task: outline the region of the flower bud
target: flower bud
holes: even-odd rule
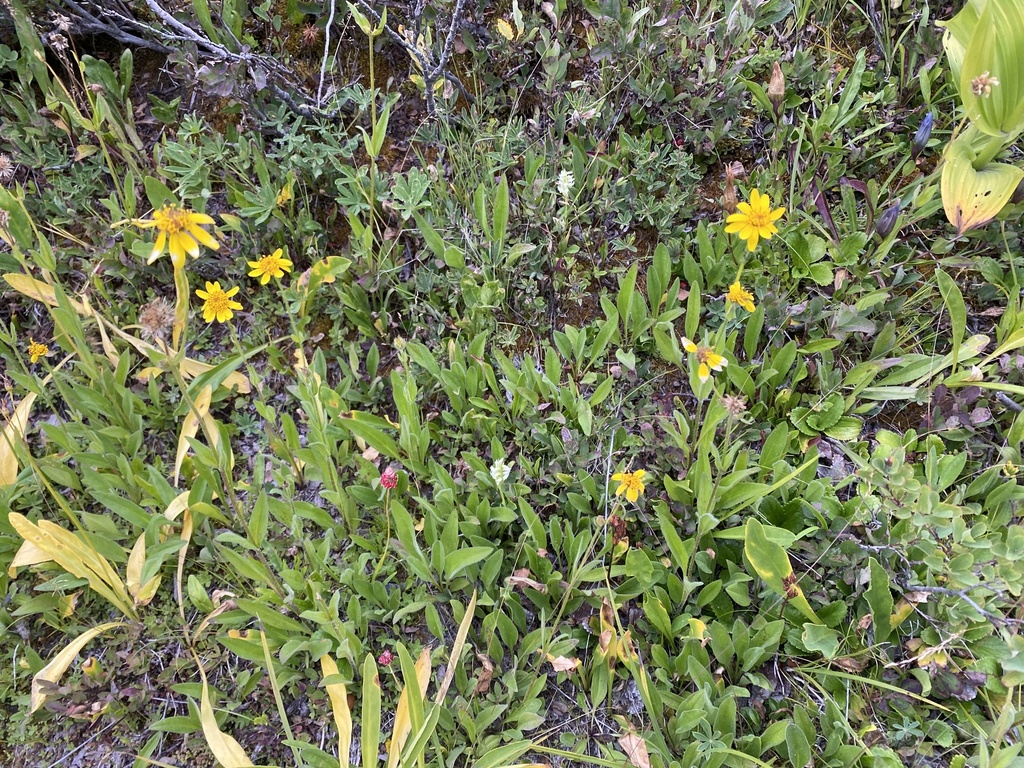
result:
[[[782,104],[785,99],[785,79],[778,60],[773,65],[773,66],[767,90],[767,95],[773,107],[776,117],[780,116]]]
[[[381,486],[387,490],[392,490],[398,485],[398,477],[397,473],[393,468],[389,466],[382,472],[380,479]]]
[[[934,120],[932,111],[925,115],[914,136],[911,149],[912,160],[916,160],[926,146],[931,134]]]
[[[892,232],[894,228],[901,210],[900,204],[896,203],[885,210],[880,217],[875,227],[875,231],[880,237],[884,239]]]

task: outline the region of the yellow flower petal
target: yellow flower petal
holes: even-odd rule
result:
[[[167,235],[166,232],[161,231],[158,236],[156,242],[147,262],[151,264],[161,255],[164,249]]]
[[[707,365],[703,362],[699,364],[698,372],[698,376],[701,382],[705,382],[709,379],[711,374],[709,369]]]
[[[198,226],[192,225],[188,227],[189,234],[196,240],[203,245],[213,250],[219,250],[219,243],[207,232]]]
[[[681,341],[684,350],[690,353],[697,353],[697,348],[696,344],[684,336]]]

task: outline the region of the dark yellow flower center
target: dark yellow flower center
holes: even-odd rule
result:
[[[188,226],[190,220],[190,216],[189,212],[176,206],[168,205],[164,205],[162,208],[154,212],[153,219],[156,223],[156,228],[171,235],[177,234]]]
[[[260,258],[255,269],[262,274],[273,274],[282,269],[281,260],[280,258],[273,255],[268,255]]]
[[[226,310],[230,309],[229,305],[230,299],[223,290],[210,291],[209,297],[206,301],[206,306],[213,312],[218,314]]]
[[[644,489],[642,482],[642,480],[633,473],[626,473],[621,480],[622,485],[626,487],[627,489],[642,493]]]

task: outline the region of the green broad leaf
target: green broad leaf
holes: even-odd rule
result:
[[[213,23],[208,0],[193,0],[192,4],[194,13],[202,28],[211,41],[220,44],[221,40],[220,32]]]
[[[492,231],[494,243],[501,245],[505,239],[509,215],[509,188],[506,176],[502,175],[495,190],[492,214]]]
[[[261,586],[272,587],[273,581],[263,565],[250,557],[243,556],[226,546],[217,546],[217,553],[225,559],[238,575],[251,580]]]
[[[1017,0],[989,0],[985,5],[966,47],[959,82],[961,99],[966,113],[973,125],[985,133],[1009,142],[1024,129],[1024,58],[1020,55],[1024,47],[1024,5]],[[999,82],[985,85],[986,73]]]
[[[391,102],[389,101],[377,116],[377,120],[372,129],[372,137],[370,143],[373,158],[379,157],[385,140],[387,136],[388,126],[390,118]]]
[[[196,609],[205,613],[209,613],[213,611],[215,607],[198,577],[192,573],[188,578],[187,585],[187,590],[189,598],[192,604]]]
[[[880,643],[886,641],[890,635],[892,630],[890,619],[893,612],[893,600],[890,585],[890,579],[888,574],[877,561],[874,557],[869,557],[869,587],[865,593],[865,598],[871,611],[874,628],[875,641]]]
[[[513,764],[514,761],[533,747],[534,742],[526,740],[520,740],[491,749],[486,752],[473,764],[472,768],[501,768]]]
[[[789,602],[815,624],[823,624],[811,607],[797,581],[785,548],[768,539],[763,525],[757,519],[749,518],[746,523],[745,531],[744,554],[756,573],[770,589]]]
[[[786,736],[785,740],[790,764],[793,768],[807,768],[812,764],[810,743],[800,727],[794,723],[790,722],[786,729]]]
[[[852,416],[843,416],[832,426],[823,431],[827,436],[840,441],[853,441],[858,439],[863,427],[863,422],[860,418]]]
[[[813,282],[820,286],[824,286],[833,282],[834,278],[834,273],[830,263],[817,263],[810,266],[808,271],[808,275]]]
[[[951,373],[955,373],[961,343],[965,335],[967,322],[967,310],[962,293],[953,278],[941,270],[937,270],[935,274],[944,304],[950,316],[951,324],[952,362]]]
[[[645,596],[643,604],[643,611],[648,620],[661,635],[666,638],[674,638],[675,634],[673,630],[671,618],[666,608],[659,598],[649,591]]]
[[[635,578],[642,583],[646,584],[650,582],[653,575],[653,567],[649,558],[643,551],[631,546],[627,552],[625,564],[625,572],[628,577]]]
[[[163,181],[151,176],[146,176],[144,180],[144,184],[148,200],[153,209],[157,209],[161,207],[166,203],[178,203],[177,196],[173,194]]]
[[[827,659],[834,659],[838,653],[840,645],[840,636],[837,631],[817,624],[806,623],[801,638],[801,642],[808,651],[821,653]]]
[[[379,422],[380,420],[370,415],[355,411],[351,411],[340,415],[336,422],[356,436],[385,456],[396,460],[401,459],[402,455],[397,443],[374,424]]]
[[[958,237],[971,229],[982,226],[993,219],[1007,203],[1024,176],[1024,171],[1015,166],[999,163],[989,163],[981,170],[976,170],[973,165],[976,155],[965,133],[947,145],[941,179],[941,195],[947,219],[956,229]]]
[[[638,274],[638,264],[634,263],[623,277],[620,286],[616,302],[616,307],[628,336],[630,329],[634,299],[635,285]]]
[[[307,626],[296,620],[279,612],[276,608],[264,603],[249,599],[241,598],[236,598],[235,602],[239,609],[258,619],[269,633],[280,632],[286,636],[295,637],[293,636],[306,637],[312,633]]]
[[[252,513],[248,522],[249,530],[249,537],[252,544],[258,547],[261,546],[266,536],[269,520],[269,502],[265,491],[261,491],[255,502]]]
[[[201,730],[202,727],[197,714],[187,716],[172,716],[163,718],[154,723],[150,724],[148,728],[154,731],[184,735],[195,733]]]
[[[694,546],[693,540],[688,544],[681,538],[677,530],[678,525],[672,517],[665,502],[658,502],[656,506],[659,526],[663,537],[671,553],[674,567],[685,569],[689,562]]]
[[[444,573],[449,580],[453,579],[468,568],[484,560],[494,551],[492,547],[477,546],[460,549],[445,557],[444,564]]]
[[[381,737],[381,706],[382,694],[376,662],[371,654],[367,654],[363,665],[361,737],[361,747],[364,758],[364,766],[377,766]]]

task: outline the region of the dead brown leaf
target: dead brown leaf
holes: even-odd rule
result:
[[[488,692],[494,673],[494,665],[486,654],[477,653],[477,659],[481,662],[482,668],[476,685],[474,689],[474,694],[482,694]]]
[[[570,672],[582,666],[582,662],[577,658],[570,658],[562,656],[557,657],[547,654],[547,659],[551,664],[555,672]]]
[[[627,756],[631,764],[636,768],[650,768],[650,761],[646,745],[644,739],[635,733],[630,733],[619,738],[618,742]]]
[[[547,586],[531,578],[531,574],[528,568],[523,568],[515,571],[506,579],[506,583],[512,587],[519,587],[521,588],[530,587],[542,593],[547,593]]]

